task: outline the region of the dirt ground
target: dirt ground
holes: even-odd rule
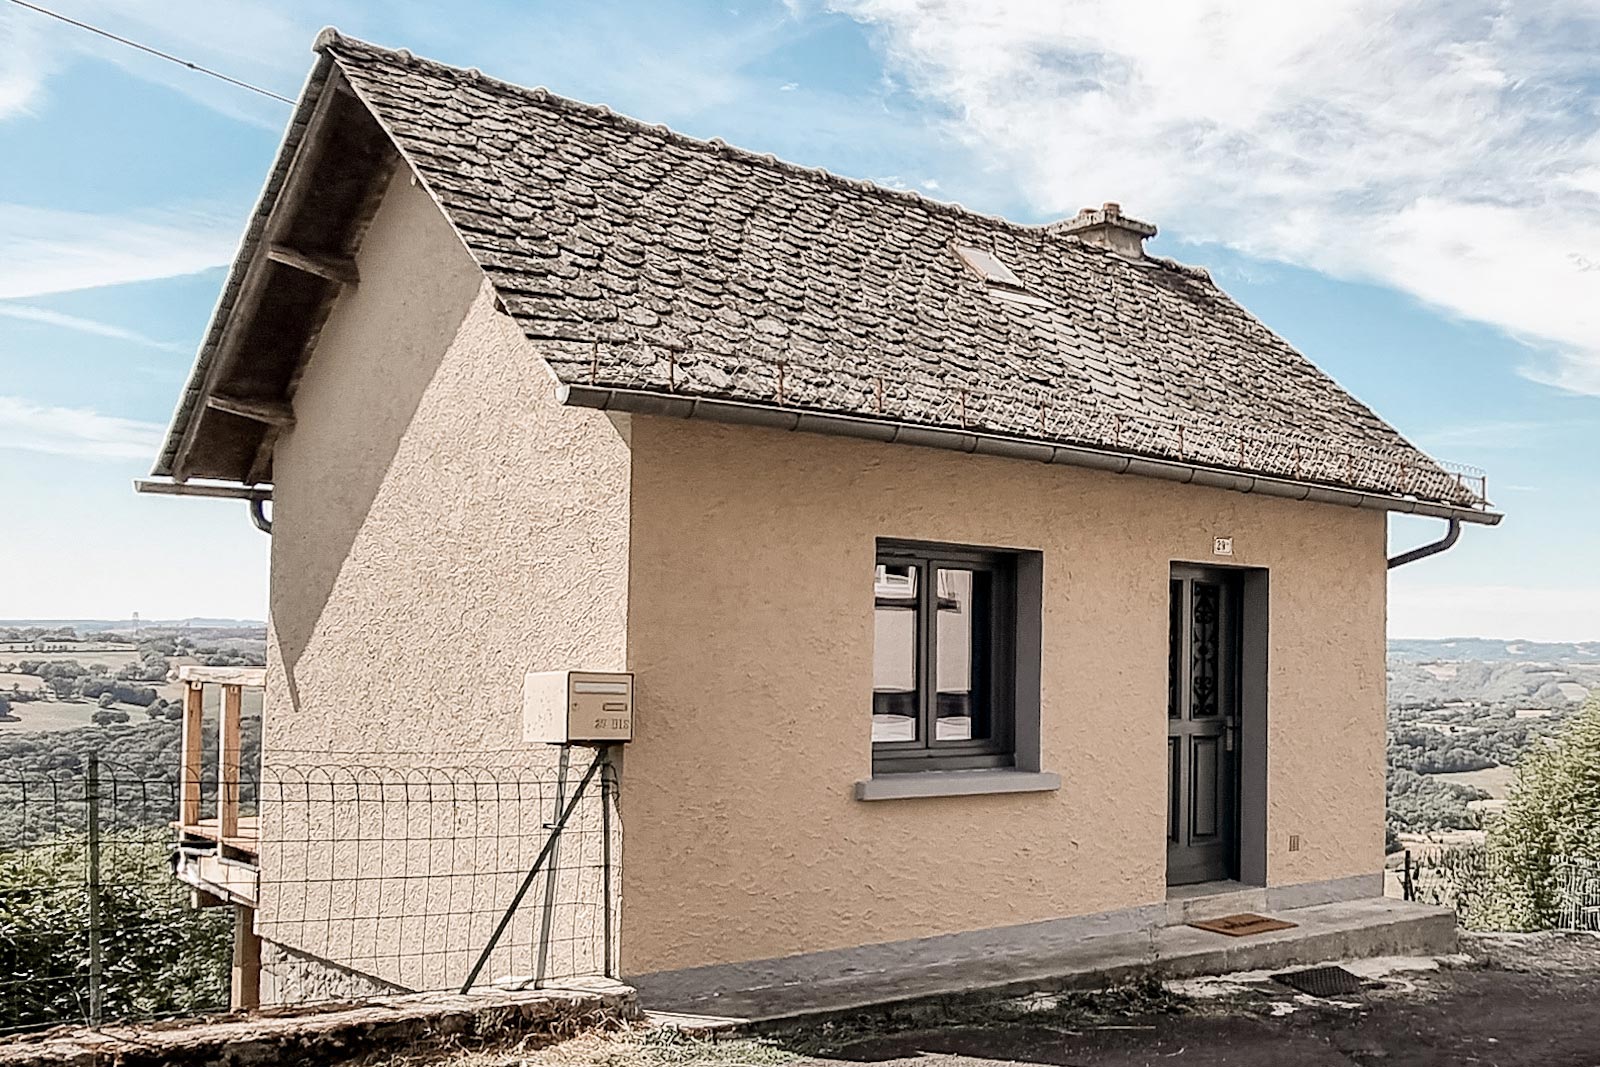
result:
[[[1014,1063],[1075,1067],[1209,1067],[1346,1067],[1360,1065],[1600,1067],[1600,936],[1575,934],[1463,937],[1463,955],[1442,960],[1380,960],[1349,964],[1367,985],[1361,993],[1326,1001],[1293,992],[1263,973],[1056,997],[1039,997],[869,1016],[760,1036],[708,1040],[655,1030],[585,1035],[547,1047],[459,1052],[442,1060],[380,1059],[386,1067],[575,1067],[580,1064],[601,1067],[832,1067],[853,1062],[898,1067],[993,1067]]]

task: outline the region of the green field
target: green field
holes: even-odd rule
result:
[[[52,732],[75,729],[92,725],[91,715],[99,708],[96,701],[84,699],[70,702],[61,702],[44,700],[15,704],[11,713],[21,721],[0,723],[0,734]],[[115,704],[116,709],[129,712],[131,725],[141,723],[148,718],[143,709],[132,705]]]
[[[0,723],[0,735],[62,731],[91,726],[93,713],[99,708],[95,700],[81,699],[68,702],[44,700],[15,703],[11,713],[21,721]],[[244,689],[242,695],[242,714],[244,718],[260,717],[262,710],[264,692],[259,689]],[[215,721],[221,698],[221,687],[208,686],[205,693],[205,707],[208,721]],[[20,683],[25,690],[41,688],[38,677],[0,673],[0,690],[9,691],[13,679],[28,679]],[[174,702],[182,700],[183,686],[177,683],[168,683],[154,686],[162,697]],[[135,705],[119,703],[112,706],[130,714],[130,723],[121,725],[138,725],[148,718],[143,709]]]
[[[1515,777],[1515,767],[1501,765],[1472,771],[1433,774],[1429,776],[1440,781],[1481,789],[1490,794],[1491,799],[1483,801],[1471,801],[1470,806],[1478,810],[1495,811],[1503,806]]]
[[[38,691],[45,688],[43,680],[37,676],[10,672],[0,671],[0,692],[8,693],[12,691],[14,687],[26,692]]]
[[[102,664],[114,670],[139,661],[138,653],[133,650],[116,650],[112,651],[74,651],[52,652],[12,651],[0,652],[0,666],[28,660],[51,662],[75,661],[87,667],[96,664]]]

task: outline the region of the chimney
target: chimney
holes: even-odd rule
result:
[[[1100,209],[1083,208],[1074,218],[1051,224],[1046,228],[1052,233],[1072,235],[1132,260],[1144,258],[1143,240],[1158,233],[1155,225],[1122,215],[1120,205],[1115,202],[1105,202]]]

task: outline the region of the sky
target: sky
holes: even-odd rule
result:
[[[1468,528],[1455,549],[1390,575],[1390,636],[1600,640],[1600,62],[1600,8],[1592,0],[1284,3],[1279,0],[773,0],[769,2],[456,2],[56,0],[56,10],[290,97],[298,95],[321,26],[593,102],[682,130],[1027,222],[1047,222],[1109,199],[1161,227],[1149,250],[1206,267],[1245,306],[1434,456],[1483,467],[1503,525]],[[112,43],[0,0],[0,501],[0,618],[265,617],[268,545],[239,502],[135,496],[131,480],[147,474],[291,108]],[[1442,523],[1397,517],[1389,526],[1395,550],[1437,538]]]

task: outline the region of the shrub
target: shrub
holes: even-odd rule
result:
[[[1495,859],[1494,902],[1497,923],[1503,928],[1529,930],[1553,926],[1559,909],[1558,863],[1563,860],[1600,861],[1600,699],[1595,699],[1582,711],[1556,740],[1530,749],[1521,760],[1507,803],[1488,828],[1487,845]]]
[[[109,1019],[196,1013],[227,1006],[231,935],[228,909],[197,911],[187,907],[183,888],[174,880],[166,859],[167,841],[136,832],[105,835],[101,844],[104,871],[99,903],[103,967],[103,1017]],[[86,840],[80,835],[65,835],[28,847],[0,851],[0,982],[7,986],[6,1027],[23,1027],[84,1020],[88,993],[89,937]]]

